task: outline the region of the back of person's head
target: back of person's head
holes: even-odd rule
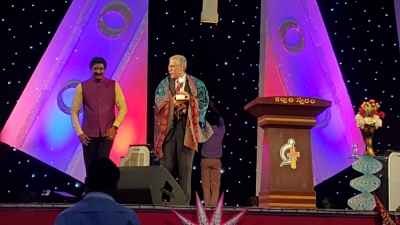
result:
[[[94,191],[107,192],[112,192],[116,190],[117,186],[120,176],[120,171],[116,164],[112,162],[109,158],[99,158],[90,163],[88,168],[86,177],[85,182],[86,188],[88,192]]]
[[[211,111],[207,112],[206,117],[206,121],[208,121],[210,125],[215,125],[215,126],[219,125],[219,115],[215,112],[213,110],[209,110]]]

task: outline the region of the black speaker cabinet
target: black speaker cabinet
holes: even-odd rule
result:
[[[163,166],[140,166],[138,167],[120,167],[121,176],[118,185],[118,190],[115,197],[118,202],[128,204],[138,204],[161,205],[186,205],[186,197],[180,186],[169,172]]]

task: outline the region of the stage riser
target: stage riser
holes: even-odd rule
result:
[[[283,224],[310,225],[332,224],[349,225],[359,224],[368,225],[381,225],[382,221],[378,214],[374,212],[360,212],[357,214],[350,214],[346,215],[346,211],[330,213],[317,213],[317,210],[313,213],[299,213],[294,210],[283,210],[279,213],[275,212],[265,213],[251,209],[242,219],[238,224],[255,224],[260,225]],[[0,206],[0,218],[1,224],[24,225],[53,225],[56,218],[61,212],[63,208],[55,207],[52,209],[42,210],[33,208],[29,209],[13,209],[1,210]],[[178,218],[170,209],[158,210],[152,209],[151,206],[145,206],[149,209],[134,209],[137,214],[142,225],[160,225],[183,224]],[[178,212],[186,218],[193,221],[197,221],[196,209],[185,210],[179,207]],[[223,221],[227,221],[237,215],[244,209],[236,209],[224,211]],[[207,210],[211,215],[213,211]]]

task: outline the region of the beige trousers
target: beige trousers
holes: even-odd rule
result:
[[[201,179],[202,183],[203,193],[205,204],[206,207],[214,207],[217,205],[219,197],[219,193],[221,176],[221,168],[222,164],[220,159],[202,158],[201,163]]]

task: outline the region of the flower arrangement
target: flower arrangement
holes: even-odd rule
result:
[[[385,113],[382,111],[378,112],[379,107],[380,109],[380,104],[373,99],[371,99],[367,102],[363,102],[356,116],[355,117],[357,124],[357,126],[361,128],[368,127],[373,127],[377,129],[382,126],[382,122],[381,118],[385,118]]]

